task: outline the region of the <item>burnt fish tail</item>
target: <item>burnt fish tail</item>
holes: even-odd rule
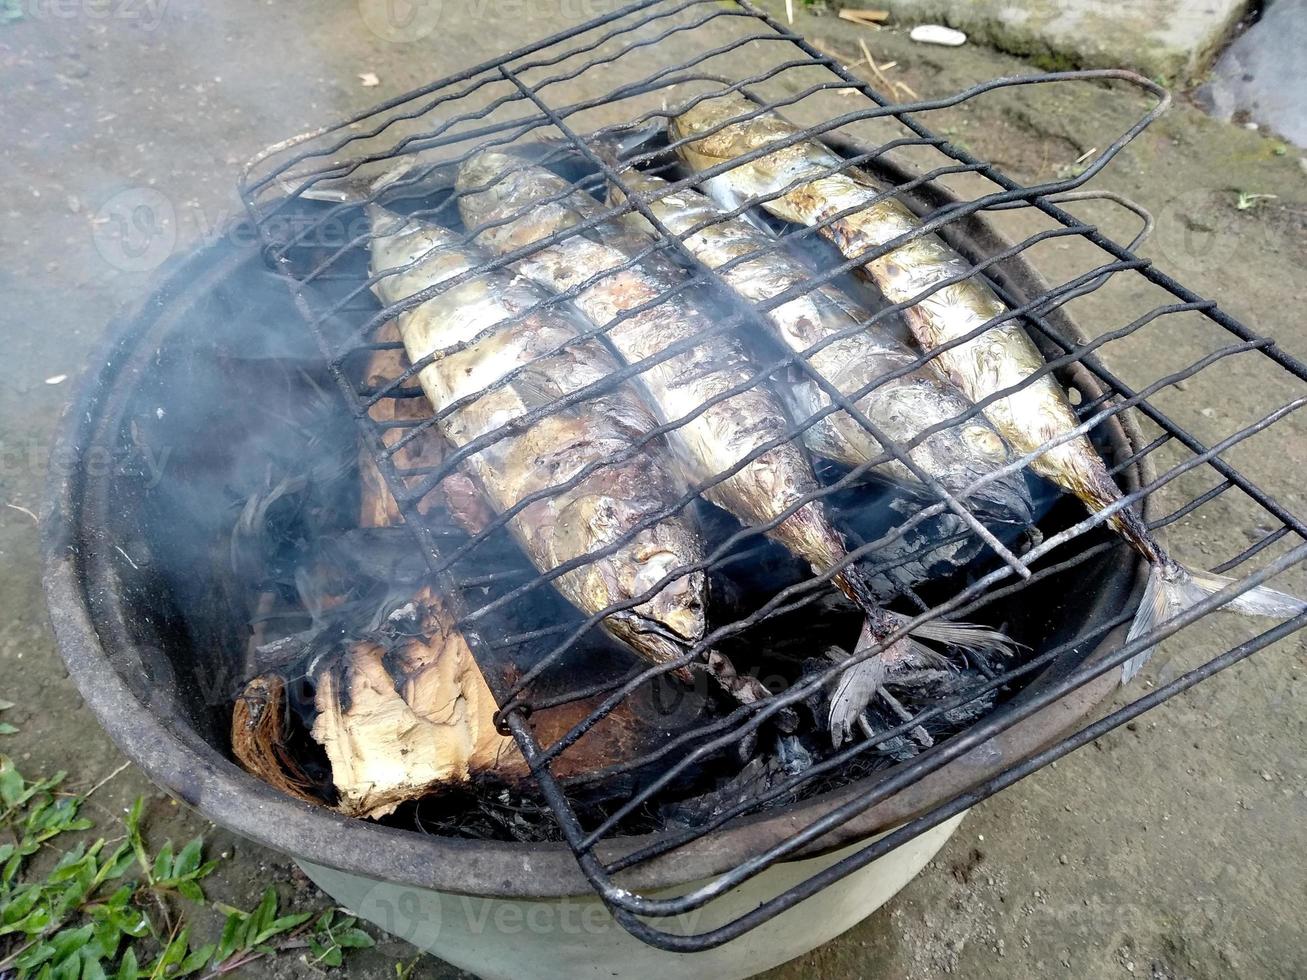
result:
[[[760,107],[747,97],[733,94],[704,101],[675,116],[669,127],[674,140],[688,140],[676,152],[697,172],[775,144],[776,150],[704,181],[704,187],[715,199],[732,205],[757,196],[771,196],[760,206],[785,220],[811,226],[826,223],[821,232],[852,258],[921,230],[921,221],[882,184],[801,131],[781,115],[770,111],[744,121]],[[974,402],[1025,382],[1023,389],[995,401],[985,410],[1000,432],[1020,455],[1036,453],[1031,469],[1079,497],[1095,513],[1121,501],[1122,493],[1089,439],[1074,432],[1079,423],[1063,389],[1050,374],[1027,382],[1045,362],[1018,321],[1010,319],[935,357],[941,369]],[[931,352],[1010,312],[989,286],[971,272],[971,265],[935,234],[920,234],[862,267],[891,303],[912,302],[928,290],[935,290],[903,312],[922,349]],[[1187,569],[1168,555],[1135,510],[1124,506],[1106,522],[1151,563],[1150,578],[1129,637],[1136,640],[1230,582],[1227,578]],[[1303,609],[1303,600],[1262,586],[1229,601],[1220,608],[1250,615],[1293,616]],[[1149,646],[1123,666],[1123,680],[1131,679],[1153,651]],[[1051,440],[1067,440],[1045,451]]]
[[[584,613],[593,614],[645,594],[673,571],[702,561],[703,547],[697,532],[682,515],[667,516],[636,532],[679,499],[680,489],[672,464],[660,442],[638,443],[657,424],[636,394],[625,385],[549,413],[523,428],[518,419],[611,374],[617,365],[598,342],[577,342],[579,325],[573,313],[539,306],[546,295],[528,282],[494,271],[454,285],[397,315],[397,326],[412,363],[432,359],[417,376],[440,419],[439,430],[455,446],[464,447],[512,422],[514,426],[471,456],[466,463],[492,507],[502,512],[545,490],[511,519],[509,529],[537,569],[544,572],[617,545],[611,553],[591,559],[553,579],[558,590]],[[371,205],[368,210],[372,231],[370,246],[374,291],[384,305],[399,303],[449,281],[486,261],[488,257],[441,227]],[[676,577],[640,604],[605,617],[604,627],[646,659],[659,664],[678,656],[705,633],[705,577],[697,571]],[[556,489],[578,478],[575,487]]]
[[[906,455],[916,467],[951,493],[959,493],[988,476],[969,503],[986,517],[1025,525],[1031,518],[1029,489],[1021,473],[994,474],[1013,460],[1010,449],[991,423],[932,363],[917,367],[918,356],[885,327],[867,322],[872,315],[836,287],[826,284],[805,291],[766,312],[778,339],[805,359],[896,446],[911,446]],[[688,187],[668,194],[665,180],[634,171],[623,174],[623,181],[632,191],[643,192],[651,213],[708,267],[722,270],[723,279],[745,300],[759,304],[808,283],[814,272],[771,235],[742,218],[727,218],[710,198]],[[839,410],[804,430],[804,441],[813,452],[853,468],[884,457],[884,448],[859,420]],[[808,419],[832,405],[830,395],[797,369],[792,383],[778,385],[796,419]],[[885,476],[910,486],[920,485],[916,473],[892,457],[875,468]],[[622,201],[623,191],[612,185],[609,199]],[[644,218],[633,211],[627,219],[648,228]]]

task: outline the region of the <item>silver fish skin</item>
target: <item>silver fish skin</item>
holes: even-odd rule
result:
[[[476,240],[497,253],[508,252],[580,223],[603,209],[586,192],[568,192],[569,182],[512,154],[484,150],[464,163],[458,175],[459,204],[464,223],[469,229],[493,222]],[[709,319],[682,292],[616,323],[621,314],[661,297],[684,280],[685,272],[670,262],[650,255],[647,260],[599,280],[575,297],[576,306],[605,333],[627,364],[657,355],[674,343],[698,338]],[[729,470],[756,448],[782,436],[790,426],[783,407],[762,380],[714,405],[668,434],[691,481],[698,482]],[[756,372],[736,337],[721,332],[639,374],[656,412],[665,423],[689,415],[710,400],[750,379]],[[803,450],[792,442],[782,442],[708,490],[704,494],[750,527],[769,523],[818,485]],[[618,269],[649,246],[648,240],[617,223],[606,223],[589,234],[570,236],[517,262],[516,270],[553,291],[565,291],[604,271]],[[816,503],[809,502],[772,530],[771,535],[821,572],[845,555],[844,544]]]
[[[509,522],[511,532],[537,569],[545,572],[617,542],[636,525],[670,506],[683,492],[664,444],[653,440],[632,454],[633,445],[658,424],[630,386],[619,387],[547,415],[524,430],[509,433],[471,456],[465,464],[494,508],[503,512],[535,492],[562,484],[596,461],[626,455],[630,457],[595,470],[573,487],[530,503]],[[450,442],[459,447],[618,370],[610,353],[599,342],[581,342],[551,354],[589,326],[565,310],[546,309],[520,316],[547,297],[537,286],[507,273],[495,272],[463,282],[398,315],[397,326],[412,363],[463,344],[420,370],[418,381],[438,412],[462,398],[483,394],[444,417],[439,429]],[[702,541],[687,519],[679,515],[664,518],[613,552],[570,570],[553,581],[559,592],[589,615],[645,592],[670,572],[703,560]],[[372,274],[386,274],[372,287],[383,305],[398,303],[481,264],[488,257],[446,229],[370,205]],[[650,662],[663,663],[685,652],[667,633],[693,644],[705,635],[705,575],[698,570],[671,581],[646,602],[603,619],[605,628]],[[526,371],[502,384],[511,370],[530,364]]]
[[[736,337],[726,333],[701,336],[711,316],[671,290],[686,279],[684,271],[656,253],[631,266],[630,260],[645,251],[652,240],[610,220],[529,254],[514,265],[524,275],[560,293],[595,278],[573,301],[600,327],[629,364],[654,356],[678,341],[701,338],[703,342],[639,375],[663,421],[678,420],[757,374]],[[485,150],[464,162],[456,182],[464,224],[495,251],[505,254],[587,221],[603,210],[596,200],[553,173],[508,154]],[[759,383],[713,405],[670,433],[696,483],[730,469],[753,450],[785,433],[790,423],[769,387]],[[913,637],[999,652],[1009,649],[1009,640],[1001,633],[962,622],[927,622],[846,671],[840,690],[850,690],[837,701],[829,724],[836,745],[849,735],[884,675],[937,657]],[[749,526],[769,524],[818,485],[805,454],[794,442],[780,443],[704,494]],[[769,535],[822,572],[846,557],[844,542],[815,503],[809,501],[773,529]],[[866,613],[857,651],[886,642],[903,624],[903,616],[880,609],[860,568],[849,564],[833,581]],[[852,685],[851,679],[866,672],[872,682]],[[621,315],[648,304],[649,308],[615,323]]]
[[[702,186],[715,200],[732,207],[759,195],[776,195],[760,205],[783,220],[811,226],[855,208],[820,231],[851,258],[919,229],[922,221],[894,197],[875,198],[892,189],[858,168],[846,167],[843,158],[772,110],[744,120],[761,107],[743,95],[732,93],[701,101],[675,115],[668,127],[679,157],[697,173],[775,144],[777,149],[705,180]],[[1106,522],[1148,561],[1152,569],[1142,604],[1126,640],[1132,641],[1235,580],[1186,568],[1167,554],[1134,508],[1124,507]],[[1026,380],[1044,365],[1043,358],[1018,321],[1011,320],[949,350],[938,352],[936,359],[949,378],[974,402]],[[931,352],[1010,311],[982,279],[974,275],[943,287],[903,312],[921,348]],[[1002,435],[1022,455],[1038,451],[1050,441],[1069,434],[1079,423],[1062,387],[1047,374],[1015,393],[995,401],[985,410]],[[937,235],[927,233],[864,265],[864,271],[891,303],[906,302],[952,278],[966,275],[973,267]],[[1120,500],[1122,494],[1090,440],[1082,435],[1043,452],[1032,461],[1031,469],[1079,497],[1091,511],[1098,512]],[[1230,600],[1222,609],[1253,615],[1292,617],[1307,608],[1301,599],[1261,586]],[[1148,647],[1123,665],[1123,680],[1130,680],[1152,652]]]
[[[990,421],[929,363],[879,385],[858,399],[855,406],[897,446],[920,440],[907,454],[915,466],[955,494],[1012,460],[1010,449]],[[890,373],[911,367],[919,357],[887,329],[861,326],[871,315],[836,287],[824,283],[768,311],[767,316],[788,348],[801,354],[830,337],[846,335],[808,356],[807,361],[842,393],[849,397]],[[725,218],[711,199],[694,189],[686,188],[658,197],[647,195],[650,212],[709,268],[717,269],[734,262],[722,276],[742,298],[758,304],[809,281],[813,272],[767,233],[743,218]],[[840,410],[804,431],[805,442],[813,452],[854,468],[882,455],[882,445],[854,418]],[[1024,478],[1018,472],[994,479],[968,500],[973,509],[991,518],[1024,524],[1031,519],[1031,502]],[[805,376],[791,385],[779,385],[798,420],[808,418],[831,405],[830,396]],[[662,178],[629,170],[621,180],[636,192],[657,192],[668,185]],[[886,475],[905,484],[920,485],[917,477],[900,461],[892,459],[876,467]],[[609,198],[614,204],[624,199],[622,189],[610,184]],[[937,425],[943,428],[921,440],[922,432]],[[627,217],[649,226],[634,211]]]

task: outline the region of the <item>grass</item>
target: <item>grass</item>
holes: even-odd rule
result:
[[[1278,195],[1266,193],[1255,193],[1243,190],[1237,190],[1237,198],[1234,205],[1237,210],[1243,211],[1252,210],[1258,207],[1265,201],[1275,199]]]
[[[17,733],[17,728],[10,723],[0,720],[0,735],[9,735]],[[15,705],[11,702],[0,700],[0,712],[10,709]]]
[[[142,832],[144,798],[138,798],[111,839],[86,834],[95,826],[81,811],[88,794],[70,794],[61,789],[65,773],[30,780],[19,771],[12,759],[0,752],[0,980],[127,980],[193,977],[209,980],[238,972],[255,961],[296,953],[305,965],[319,971],[341,965],[347,950],[373,946],[375,941],[357,925],[356,918],[336,910],[282,913],[276,891],[269,886],[256,908],[246,911],[206,900],[202,883],[220,867],[217,860],[205,860],[203,837],[195,837],[176,850],[170,840],[151,855]],[[186,920],[205,905],[225,915],[223,930],[216,942],[197,943]],[[4,724],[0,733],[13,734],[13,725]],[[0,711],[12,706],[0,701]]]

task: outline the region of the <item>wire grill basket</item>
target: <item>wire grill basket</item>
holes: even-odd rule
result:
[[[267,151],[249,166],[240,189],[270,263],[283,273],[360,428],[361,437],[439,581],[459,600],[461,624],[500,704],[499,724],[515,737],[562,832],[589,880],[625,927],[650,944],[685,952],[732,940],[904,842],[1305,624],[1307,615],[1281,621],[1036,754],[1005,767],[745,914],[698,933],[676,922],[777,862],[830,845],[860,815],[1063,697],[1115,672],[1128,659],[1303,560],[1307,527],[1265,487],[1255,465],[1271,428],[1306,402],[1306,365],[1062,208],[1166,107],[1166,92],[1128,71],[1089,71],[996,80],[944,98],[896,104],[748,3],[655,0],[631,4]],[[623,778],[630,790],[622,804],[599,813],[585,808],[551,770],[603,716],[634,697],[678,691],[680,667],[702,662],[710,646],[761,642],[770,624],[830,605],[831,581],[855,563],[884,578],[916,559],[912,544],[944,518],[953,537],[931,541],[931,550],[965,540],[979,557],[967,573],[919,588],[895,578],[907,625],[1001,613],[1038,601],[1067,569],[1127,551],[1105,526],[1109,513],[1089,514],[1064,498],[1034,537],[997,530],[976,505],[978,487],[950,491],[916,470],[910,449],[879,430],[801,353],[780,351],[747,382],[758,385],[782,373],[822,388],[831,408],[856,418],[884,449],[882,458],[831,476],[808,497],[838,510],[868,469],[892,460],[917,473],[926,487],[906,518],[870,541],[852,534],[846,559],[713,619],[709,635],[666,664],[587,674],[575,664],[606,618],[657,592],[559,622],[514,620],[514,611],[538,599],[561,574],[601,557],[592,553],[541,574],[485,573],[483,556],[514,512],[452,543],[430,519],[444,485],[474,453],[539,419],[630,382],[664,360],[733,330],[769,331],[767,313],[827,283],[847,284],[855,269],[927,235],[952,236],[979,216],[1014,209],[1036,229],[1012,245],[991,236],[958,274],[900,303],[883,303],[869,318],[884,325],[958,281],[984,280],[1008,307],[1003,317],[977,325],[970,337],[1014,319],[1038,342],[1046,366],[970,411],[1052,375],[1076,394],[1080,426],[1105,452],[1124,493],[1121,506],[1140,509],[1154,529],[1180,524],[1206,507],[1253,530],[1251,544],[1214,566],[1239,580],[1142,637],[1114,644],[1104,656],[1067,660],[1130,620],[1133,608],[1077,636],[1029,635],[1024,655],[985,667],[976,684],[917,710],[901,709],[895,723],[785,772],[768,789],[636,845],[621,843],[633,817],[657,809],[681,777],[710,762],[740,768],[759,742],[793,729],[793,711],[831,685],[848,663],[806,673],[784,691],[709,718],[638,758],[616,760],[582,784]],[[416,380],[426,361],[409,364],[394,328],[397,317],[465,282],[505,270],[568,239],[600,236],[622,215],[638,215],[655,231],[645,250],[546,299],[524,316],[570,304],[587,288],[642,262],[670,260],[685,272],[673,289],[595,329],[595,337],[683,293],[721,304],[693,341],[630,364],[458,449],[429,450],[449,412],[433,413]],[[756,303],[741,303],[721,269],[709,269],[652,208],[658,197],[766,155],[777,143],[694,176],[674,167],[676,141],[656,132],[677,110],[734,91],[797,121],[795,139],[820,138],[842,155],[831,172],[854,166],[872,169],[919,212],[919,224],[900,238],[848,259],[834,252],[801,284]],[[368,201],[444,225],[474,243],[490,229],[463,227],[450,174],[486,146],[518,151],[595,197],[596,212],[578,224],[480,262],[462,274],[385,306],[373,298],[372,286],[404,269],[370,269]],[[1135,122],[1073,177],[1025,187],[931,131],[919,119],[1001,89],[1057,83],[1140,91],[1152,101]],[[791,832],[673,898],[623,888],[639,869],[683,855],[718,827],[833,785],[832,780],[961,707],[1024,688],[1024,695],[883,772]],[[1180,384],[1211,392],[1250,380],[1264,386],[1266,409],[1213,441],[1169,394]],[[1004,274],[1005,263],[1056,245],[1085,257],[1072,277],[1026,289]],[[726,532],[700,565],[712,577],[758,562],[767,526]],[[532,731],[531,713],[585,698],[600,704],[561,739],[542,746]],[[1139,363],[1131,353],[1140,337],[1175,331],[1176,365]],[[1098,327],[1106,293],[1139,297],[1138,315]],[[770,247],[820,249],[821,226],[787,229]],[[670,512],[696,507],[728,471],[689,489]],[[751,459],[821,422],[800,417]],[[631,185],[635,172],[663,174],[670,184],[655,193]],[[656,440],[710,406],[704,404],[646,434]],[[981,191],[960,197],[938,189],[946,179]],[[1016,472],[1065,437],[1015,460]],[[318,199],[341,187],[355,190],[335,205]],[[1096,329],[1078,331],[1065,311],[1074,300],[1078,321]],[[764,201],[753,196],[735,208],[742,215]],[[859,654],[865,659],[886,648],[890,638]],[[1054,662],[1065,667],[1026,687]],[[621,144],[620,160],[596,149]]]

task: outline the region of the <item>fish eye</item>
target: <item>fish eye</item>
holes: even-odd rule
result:
[[[998,434],[991,429],[978,425],[967,426],[963,433],[964,439],[971,447],[988,456],[998,456],[1002,454],[1003,444]]]

